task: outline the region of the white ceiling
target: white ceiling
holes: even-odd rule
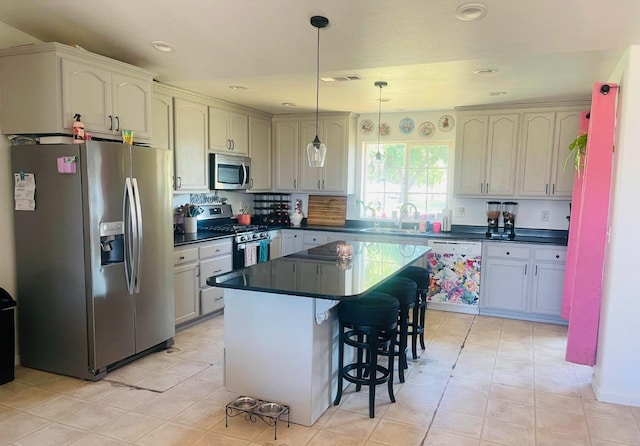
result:
[[[363,80],[320,84],[320,111],[377,112],[379,91],[373,82],[383,80],[390,84],[381,94],[391,101],[383,106],[385,111],[441,110],[470,105],[589,99],[593,82],[606,81],[626,47],[640,43],[640,2],[636,0],[589,1],[579,0],[477,0],[488,7],[488,15],[479,22],[464,22],[454,18],[457,7],[468,2],[461,0],[38,0],[2,0],[0,10],[0,48],[41,40],[71,44],[154,71],[159,81],[276,114],[315,111],[316,40],[318,31],[308,23],[312,15],[325,15],[331,24],[320,32],[320,76],[361,75]],[[178,50],[168,54],[152,49],[151,40],[170,41]],[[498,73],[482,76],[471,73],[478,68],[497,68]],[[509,93],[504,96],[489,96],[489,92],[503,90]],[[229,85],[245,85],[246,90],[230,90]],[[282,102],[296,103],[296,108],[283,108]]]

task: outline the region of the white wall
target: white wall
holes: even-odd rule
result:
[[[614,173],[609,214],[609,228],[610,238],[605,256],[604,281],[596,364],[594,368],[593,389],[598,400],[622,404],[640,406],[640,349],[637,344],[640,337],[640,302],[637,265],[637,250],[640,245],[640,233],[637,229],[639,213],[638,208],[638,191],[640,187],[640,127],[637,122],[640,117],[640,46],[632,46],[621,60],[618,67],[609,81],[620,84],[618,103],[616,137],[613,164]]]

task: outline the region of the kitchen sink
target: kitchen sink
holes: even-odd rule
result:
[[[360,231],[363,232],[371,232],[389,234],[419,234],[421,233],[414,229],[385,228],[383,227],[371,227],[369,228],[365,228]]]

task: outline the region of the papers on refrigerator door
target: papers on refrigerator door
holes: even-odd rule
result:
[[[14,190],[15,210],[35,211],[35,177],[33,173],[27,173],[21,172],[19,173],[14,173],[14,181],[15,183]]]

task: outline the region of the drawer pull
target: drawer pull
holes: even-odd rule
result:
[[[559,254],[556,254],[555,258],[556,257],[558,260],[560,258]]]
[[[184,260],[186,258],[184,256],[180,256],[179,258],[180,260]]]
[[[215,301],[219,301],[223,299],[224,297],[225,296],[221,296],[219,297],[214,299]]]
[[[220,252],[220,249],[216,249],[216,252]]]
[[[218,273],[222,271],[222,269],[216,269],[218,270],[214,270],[213,273]]]
[[[508,251],[507,250],[506,255],[510,255],[510,252]]]

